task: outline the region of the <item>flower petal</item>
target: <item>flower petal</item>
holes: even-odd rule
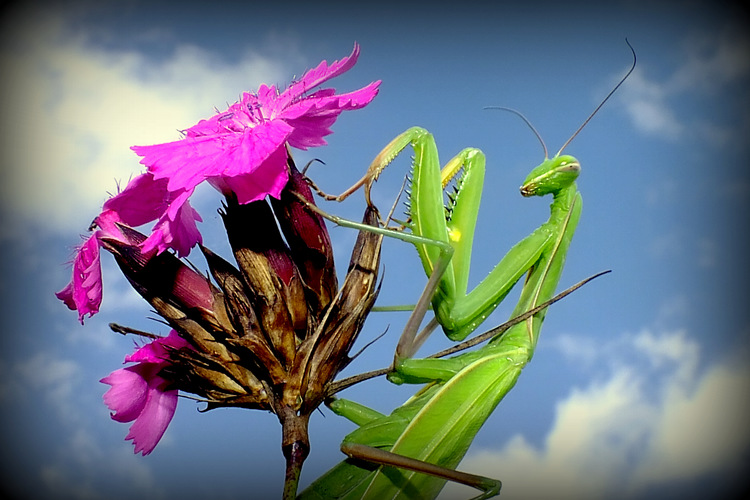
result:
[[[132,355],[126,356],[125,362],[138,362],[137,365],[117,370],[100,381],[112,386],[103,396],[105,404],[114,412],[111,416],[114,420],[121,422],[135,421],[125,439],[132,440],[135,446],[135,453],[149,454],[160,440],[173,417],[177,404],[178,390],[169,388],[171,384],[159,375],[163,368],[170,365],[170,349],[182,349],[191,346],[175,330],[171,330],[167,337],[159,338],[137,349]]]
[[[111,418],[119,422],[129,422],[135,420],[142,412],[147,400],[148,383],[144,376],[154,369],[144,369],[144,365],[137,365],[117,370],[99,381],[112,386],[103,396],[104,403],[113,412]]]
[[[360,90],[347,94],[326,96],[324,91],[320,91],[313,95],[299,102],[290,105],[283,113],[284,120],[290,125],[293,130],[288,139],[289,145],[296,148],[304,150],[310,147],[315,147],[327,144],[323,137],[332,133],[330,128],[342,111],[358,109],[367,105],[378,93],[379,80]],[[313,101],[313,106],[306,105]]]
[[[279,159],[286,143],[302,149],[325,144],[323,137],[331,133],[330,127],[342,111],[366,106],[375,96],[380,82],[375,82],[364,88],[348,94],[336,95],[334,89],[323,89],[306,96],[315,87],[347,71],[356,64],[359,54],[359,45],[355,43],[351,55],[329,65],[325,60],[279,95],[275,86],[261,85],[256,93],[245,92],[240,101],[229,106],[226,111],[200,122],[186,130],[184,139],[163,144],[132,147],[155,180],[168,179],[167,190],[173,192],[192,193],[196,186],[206,180],[223,192],[231,189],[244,204],[270,195],[277,198],[288,178],[288,172]],[[170,240],[171,229],[165,229],[166,220],[161,219],[146,248],[163,248]],[[175,199],[170,198],[169,220],[176,221]]]
[[[316,68],[309,70],[303,75],[301,79],[293,84],[280,95],[277,100],[277,107],[283,108],[290,104],[293,100],[329,80],[351,69],[356,63],[358,59],[360,51],[359,45],[355,42],[352,53],[347,57],[333,63],[329,66],[325,60],[320,63]]]
[[[262,199],[267,195],[278,199],[282,190],[288,181],[287,153],[285,148],[278,148],[255,171],[234,176],[217,177],[209,180],[212,185],[220,191],[225,193],[229,191],[235,193],[240,204],[244,204]]]
[[[173,248],[179,257],[187,256],[192,246],[203,241],[195,223],[202,219],[187,202],[197,186],[207,180],[222,193],[233,192],[242,204],[262,199],[268,195],[277,199],[289,178],[286,162],[286,145],[304,149],[326,144],[324,137],[331,133],[331,127],[342,111],[357,109],[367,105],[378,93],[379,81],[353,92],[337,95],[334,89],[314,89],[323,83],[349,70],[356,64],[359,54],[359,45],[355,43],[351,55],[329,64],[323,61],[280,94],[275,86],[261,85],[256,93],[245,92],[240,101],[229,106],[226,111],[199,122],[185,131],[185,139],[166,143],[130,148],[139,155],[148,172],[131,180],[122,192],[106,201],[96,224],[101,228],[96,237],[111,237],[123,242],[129,239],[118,224],[134,227],[157,220],[150,236],[140,243],[143,255]],[[56,295],[70,308],[79,311],[79,321],[98,312],[101,301],[101,272],[96,238],[92,236],[80,249],[75,259],[72,281]]]
[[[92,316],[99,311],[102,299],[102,287],[100,257],[97,231],[79,247],[73,265],[73,275],[69,284],[62,290],[56,293],[57,297],[64,302],[69,309],[79,311],[79,321],[83,324],[85,314]]]
[[[165,432],[175,413],[178,397],[178,390],[164,390],[168,383],[158,376],[150,379],[146,402],[143,410],[129,430],[124,440],[132,440],[135,447],[134,452],[145,456],[151,453]]]
[[[192,207],[187,200],[187,196],[183,196],[184,203],[174,202],[168,210],[164,212],[152,230],[152,234],[142,243],[141,250],[145,255],[155,249],[158,254],[170,248],[174,249],[179,257],[187,256],[192,248],[198,243],[202,243],[202,236],[197,228],[196,221],[202,221],[201,217]],[[172,209],[177,209],[173,220],[171,217]]]
[[[184,139],[168,143],[146,146],[134,146],[130,148],[142,157],[140,163],[146,166],[155,179],[168,178],[167,190],[171,191],[184,190],[191,191],[208,176],[220,174],[227,166],[217,161],[227,150],[236,147],[242,140],[234,132],[194,137],[189,136]]]
[[[155,179],[151,173],[145,173],[132,179],[128,184],[125,189],[106,201],[103,206],[104,211],[111,210],[117,213],[121,222],[133,227],[139,226],[157,219],[162,214],[169,204],[170,193],[167,189],[167,179]]]

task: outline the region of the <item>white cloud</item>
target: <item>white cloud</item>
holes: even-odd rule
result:
[[[650,488],[679,487],[680,482],[717,474],[736,478],[750,445],[750,428],[746,425],[750,412],[750,369],[739,363],[716,364],[703,371],[698,370],[699,346],[682,331],[661,333],[645,331],[631,337],[614,340],[612,344],[601,346],[600,353],[610,367],[609,376],[572,390],[568,396],[557,404],[555,421],[540,448],[517,434],[500,451],[486,450],[473,452],[462,462],[460,469],[504,480],[503,497],[508,498],[647,498]],[[441,499],[464,498],[467,490],[459,486],[448,484]]]
[[[662,299],[657,310],[656,324],[665,326],[673,324],[676,322],[681,322],[690,314],[692,306],[687,295],[682,293],[670,296]]]
[[[688,38],[687,47],[689,56],[687,62],[672,76],[671,85],[677,89],[689,89],[697,86],[710,92],[719,92],[723,86],[734,83],[738,80],[746,77],[750,72],[750,42],[745,33],[738,30],[724,30],[724,31]]]
[[[697,389],[690,391],[674,383],[666,388],[658,419],[650,427],[652,438],[647,449],[632,476],[634,488],[679,479],[687,479],[732,468],[732,463],[739,470],[750,439],[750,430],[746,424],[750,409],[748,398],[750,391],[750,372],[745,368],[734,368],[726,366],[715,366],[699,380]]]
[[[635,349],[647,357],[653,368],[657,369],[664,368],[667,364],[671,369],[672,381],[676,383],[687,384],[694,380],[699,358],[699,349],[697,344],[688,339],[685,330],[681,330],[674,332],[655,334],[650,331],[644,331],[632,337],[632,344]]]
[[[661,85],[655,82],[648,81],[643,71],[636,71],[631,76],[624,88],[626,107],[627,112],[633,121],[636,128],[648,134],[658,135],[670,139],[675,139],[683,133],[683,127],[666,102],[668,94],[667,89],[668,85]]]
[[[646,76],[647,72],[654,73],[646,61],[642,62],[622,88],[623,102],[636,128],[647,134],[671,140],[688,137],[692,139],[698,139],[719,145],[742,140],[749,125],[747,121],[737,130],[727,126],[716,108],[721,108],[712,98],[726,99],[728,93],[742,91],[750,74],[750,40],[744,33],[728,30],[723,32],[688,38],[682,62],[668,77],[659,80]],[[691,111],[699,102],[708,103],[712,116],[694,114],[703,111]],[[687,103],[686,98],[692,98],[697,102]]]
[[[41,482],[41,487],[37,497],[73,498],[83,500],[112,498],[112,490],[117,490],[119,484],[126,484],[133,489],[133,495],[151,499],[165,498],[165,494],[146,462],[132,459],[131,448],[117,444],[102,446],[88,430],[85,426],[79,426],[63,439],[53,458],[40,466],[37,473]]]
[[[677,258],[688,258],[694,266],[705,269],[715,268],[719,261],[719,244],[714,240],[706,237],[686,236],[685,225],[671,230],[663,230],[651,240],[648,250],[655,259],[672,261]]]
[[[88,483],[83,483],[78,479],[72,480],[67,472],[63,467],[48,465],[41,468],[39,475],[44,489],[49,492],[53,492],[60,497],[73,498],[83,500],[98,499],[103,497]]]
[[[0,187],[5,215],[16,224],[30,224],[62,234],[83,232],[109,193],[116,190],[115,179],[124,182],[142,170],[136,155],[129,150],[129,146],[179,139],[178,129],[189,127],[228,102],[234,102],[243,90],[251,90],[262,82],[283,84],[292,69],[283,66],[300,60],[292,47],[290,57],[271,60],[249,50],[238,61],[224,62],[221,56],[191,45],[177,46],[171,56],[157,64],[146,54],[123,50],[115,51],[98,48],[87,42],[85,34],[70,32],[63,19],[39,15],[17,25],[13,45],[0,53],[0,64],[3,68],[4,89],[1,94],[4,162]]]
[[[61,359],[44,352],[38,352],[26,361],[18,363],[13,371],[16,375],[15,380],[20,386],[27,384],[32,391],[42,394],[49,403],[57,412],[57,417],[71,421],[77,421],[81,416],[75,402],[75,392],[81,376],[82,370],[78,364],[72,361]]]
[[[596,360],[600,352],[600,348],[593,339],[581,339],[575,336],[567,334],[560,334],[545,340],[545,344],[549,347],[553,347],[562,353],[566,357],[573,359],[577,359],[580,363],[588,365]]]
[[[698,266],[704,268],[716,268],[720,260],[720,248],[718,243],[714,240],[704,237],[696,242],[698,250]]]
[[[55,439],[46,444],[46,452],[29,472],[40,480],[29,493],[31,498],[68,498],[87,499],[112,498],[108,492],[119,484],[129,484],[136,492],[147,498],[164,498],[164,493],[148,463],[133,459],[132,447],[123,445],[121,441],[101,441],[101,430],[114,424],[106,418],[108,411],[98,396],[92,398],[87,388],[83,370],[79,364],[45,352],[39,352],[27,360],[0,365],[0,373],[3,377],[0,386],[0,399],[14,419],[23,419],[23,410],[16,414],[22,395],[43,399],[51,410],[44,415],[52,420],[50,427],[57,430]],[[95,406],[91,408],[92,399],[96,400]],[[124,427],[118,431],[126,432]]]

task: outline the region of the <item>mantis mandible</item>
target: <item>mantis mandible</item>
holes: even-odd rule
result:
[[[344,438],[341,450],[352,458],[335,467],[303,492],[302,498],[434,498],[449,479],[483,490],[474,500],[489,498],[499,493],[500,481],[455,471],[480,427],[512,387],[535,350],[547,306],[553,298],[581,212],[582,200],[575,183],[581,165],[574,157],[560,154],[635,69],[635,53],[632,67],[552,159],[548,157],[529,174],[521,187],[522,196],[553,196],[548,220],[513,247],[476,288],[467,294],[469,261],[484,172],[484,154],[470,147],[457,154],[441,171],[434,139],[426,130],[414,126],[398,136],[374,160],[366,176],[338,200],[364,184],[368,204],[370,187],[382,170],[409,144],[415,152],[410,205],[410,234],[381,229],[387,234],[415,244],[429,281],[406,325],[398,345],[390,380],[397,383],[425,383],[429,384],[388,417],[345,399],[331,402],[332,410],[361,426]],[[492,339],[485,347],[446,359],[412,357],[426,335],[440,323],[449,339],[462,340],[478,327],[525,273],[526,280],[511,318],[525,317],[503,332],[491,331]],[[457,190],[447,207],[443,207],[443,190],[451,178],[461,170]],[[435,318],[418,336],[417,332],[431,300]],[[334,217],[333,222],[346,226],[351,224]]]

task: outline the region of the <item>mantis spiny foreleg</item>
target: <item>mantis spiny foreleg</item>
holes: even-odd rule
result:
[[[336,493],[341,498],[394,498],[403,494],[407,498],[417,493],[423,498],[432,498],[439,492],[446,480],[458,481],[484,490],[476,499],[486,499],[498,493],[500,482],[487,478],[455,473],[454,469],[463,456],[477,431],[499,402],[515,383],[522,369],[531,357],[544,314],[540,312],[515,326],[479,350],[446,359],[401,359],[396,374],[400,382],[432,382],[423,391],[388,416],[371,415],[366,420],[345,401],[332,404],[334,411],[356,421],[358,417],[361,427],[346,437],[341,449],[351,456],[389,465],[374,470],[360,469],[356,472],[346,469],[346,476],[313,487],[345,486]],[[574,175],[569,183],[575,195],[562,197],[573,202],[559,208],[565,212],[556,222],[558,233],[550,245],[544,248],[526,280],[516,311],[526,311],[551,298],[562,269],[566,252],[580,213],[580,205],[573,181]],[[400,461],[398,454],[435,465],[421,468],[415,463]]]
[[[462,480],[451,474],[465,453],[477,431],[516,381],[533,354],[545,314],[541,310],[512,327],[504,334],[496,336],[483,348],[447,359],[409,359],[416,330],[405,332],[397,352],[393,382],[430,383],[413,398],[387,416],[364,412],[347,402],[337,401],[331,404],[334,411],[358,423],[361,427],[346,437],[341,449],[357,458],[388,465],[384,467],[362,466],[361,462],[344,462],[313,484],[306,492],[312,498],[324,491],[337,498],[385,498],[407,497],[434,498],[447,480],[455,480],[484,490],[477,499],[489,498],[497,493],[499,481],[470,475]],[[581,167],[575,158],[560,154],[570,139],[554,158],[547,159],[530,173],[520,190],[524,196],[553,194],[550,219],[511,249],[491,274],[491,284],[510,289],[518,279],[498,279],[505,273],[528,273],[513,317],[546,303],[554,294],[581,211],[581,199],[574,182]],[[431,295],[434,287],[433,307],[437,318],[451,338],[463,338],[476,328],[508,291],[468,300],[482,285],[465,295],[460,295],[464,266],[444,264],[451,252],[441,248],[446,242],[454,248],[453,259],[457,260],[456,242],[460,245],[461,233],[450,233],[449,218],[443,227],[427,222],[421,225],[412,210],[410,226],[414,234],[391,234],[416,245],[430,280],[423,296]],[[429,178],[430,174],[417,174],[417,166],[428,166],[427,171],[436,169],[437,156],[431,157],[435,142],[423,129],[409,129],[385,148],[369,171],[370,181],[363,179],[368,198],[371,182],[398,153],[411,143],[415,151],[415,181]],[[425,209],[426,221],[436,214],[428,205],[417,205]],[[393,460],[394,455],[413,457],[417,462]],[[471,219],[468,226],[453,227],[474,233]],[[418,465],[419,461],[435,464],[439,470]],[[428,241],[417,241],[407,237],[428,235]],[[462,254],[469,258],[471,245],[470,238],[463,248],[470,250]],[[602,103],[607,100],[631,72],[633,67]],[[468,307],[470,314],[461,316],[461,307]],[[451,237],[442,240],[442,228]],[[433,199],[428,192],[424,200]],[[416,308],[410,321],[418,315]],[[458,269],[459,277],[450,271]],[[426,309],[418,311],[423,316]]]

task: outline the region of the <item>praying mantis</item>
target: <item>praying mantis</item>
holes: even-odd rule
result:
[[[511,249],[480,284],[467,294],[470,257],[485,168],[485,155],[476,148],[465,148],[441,169],[434,137],[422,128],[413,127],[400,134],[378,154],[365,175],[356,185],[334,199],[342,199],[363,185],[368,203],[372,184],[394,158],[410,145],[414,152],[408,227],[411,233],[369,228],[332,216],[328,218],[339,225],[381,232],[414,244],[429,280],[402,333],[388,378],[395,383],[427,383],[422,390],[387,416],[351,401],[336,399],[328,405],[333,411],[360,426],[344,438],[341,450],[350,457],[310,485],[301,495],[300,499],[331,498],[435,498],[448,479],[480,489],[481,493],[472,500],[482,500],[499,494],[501,481],[455,471],[482,424],[517,381],[522,370],[532,358],[548,306],[588,280],[553,298],[582,209],[582,200],[575,183],[581,169],[578,159],[561,153],[635,69],[635,53],[629,43],[634,61],[628,72],[551,159],[542,140],[546,159],[529,173],[520,189],[523,197],[552,195],[549,219]],[[428,334],[439,325],[450,339],[461,341],[478,328],[524,274],[526,278],[509,322],[481,336],[425,359],[412,358]],[[445,207],[442,193],[450,180],[460,172],[455,193]],[[489,338],[486,346],[445,359],[440,359]],[[431,302],[435,318],[421,331],[417,333]]]

